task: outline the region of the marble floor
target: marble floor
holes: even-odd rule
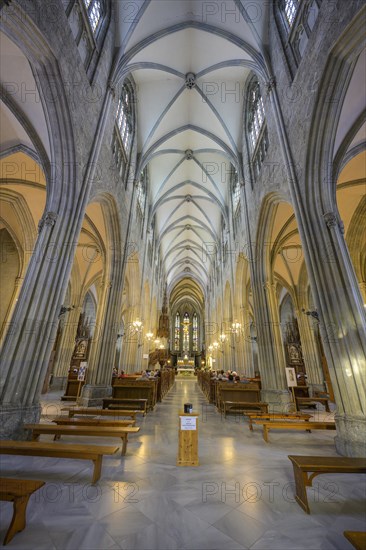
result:
[[[315,479],[313,488],[307,490],[312,515],[307,515],[294,500],[292,467],[287,454],[336,455],[333,442],[334,432],[274,432],[270,434],[270,443],[266,444],[259,429],[251,433],[243,417],[222,419],[212,405],[208,405],[194,379],[178,379],[162,403],[145,418],[139,418],[140,433],[130,438],[126,456],[104,457],[101,481],[95,486],[91,486],[92,465],[90,461],[31,457],[1,456],[1,471],[3,476],[45,480],[47,484],[30,498],[27,514],[27,527],[10,542],[8,548],[40,550],[91,550],[95,549],[158,550],[192,549],[197,550],[234,549],[273,550],[351,550],[352,546],[343,536],[343,530],[365,530],[365,475],[324,475]],[[176,467],[178,435],[178,413],[186,402],[192,402],[194,411],[199,412],[199,467]],[[43,420],[47,421],[60,411],[59,394],[49,393],[43,403]],[[3,540],[12,512],[11,503],[1,502],[0,540]],[[102,443],[92,438],[84,437],[82,443]],[[116,444],[116,440],[103,438],[102,444]],[[63,437],[63,441],[76,442],[75,438]]]

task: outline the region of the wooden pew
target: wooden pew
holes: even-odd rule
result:
[[[248,411],[254,411],[258,414],[261,412],[268,413],[268,403],[262,402],[255,402],[255,403],[248,401],[223,401],[223,412],[225,417],[230,410],[234,410],[236,412],[244,413],[244,414]]]
[[[312,415],[300,413],[266,413],[250,412],[248,411],[243,414],[249,417],[249,427],[250,431],[253,431],[253,420],[278,420],[280,419],[297,420],[295,419],[307,421],[312,417]]]
[[[60,425],[46,424],[25,424],[24,429],[32,431],[32,435],[33,441],[37,441],[42,434],[50,434],[55,436],[54,440],[60,439],[61,435],[84,436],[107,437],[120,437],[122,442],[122,455],[126,454],[128,434],[140,432],[140,427],[111,427],[89,426],[68,425],[64,426]]]
[[[289,455],[288,457],[292,462],[294,474],[296,490],[296,500],[306,513],[310,514],[310,510],[307,498],[306,487],[311,487],[314,477],[324,473],[328,474],[339,473],[366,473],[366,458],[337,457],[317,456],[301,456]]]
[[[147,399],[147,411],[153,410],[157,401],[157,395],[158,383],[157,379],[129,381],[125,379],[116,379],[112,387],[112,398],[138,400],[143,399]]]
[[[61,411],[68,411],[68,415],[70,418],[76,416],[116,416],[114,417],[122,416],[126,416],[131,418],[135,420],[137,414],[142,412],[139,410],[127,410],[125,409],[121,410],[117,409],[111,410],[99,408],[82,408],[72,407],[70,408],[62,408]]]
[[[103,398],[103,409],[115,407],[118,409],[123,409],[124,407],[128,408],[133,407],[138,409],[142,412],[145,417],[148,409],[148,399],[142,399],[108,398]]]
[[[344,535],[351,544],[352,544],[356,550],[366,550],[366,532],[358,531],[344,531]]]
[[[276,420],[253,420],[254,424],[263,425],[263,439],[268,443],[268,436],[269,430],[276,429],[293,430],[297,430],[310,431],[314,429],[327,430],[335,430],[336,428],[335,422],[318,422],[300,421],[282,420],[284,421]]]
[[[331,412],[329,406],[329,400],[328,398],[320,397],[295,397],[296,410],[299,411],[302,404],[305,405],[310,405],[314,404],[314,406],[316,402],[323,404],[327,412]]]
[[[3,546],[10,542],[16,533],[22,531],[26,525],[26,510],[29,499],[31,495],[45,484],[45,481],[35,480],[18,479],[6,478],[0,478],[0,500],[5,501],[13,502],[13,514],[11,522],[4,539]]]
[[[131,419],[132,420],[112,420],[101,418],[94,417],[78,418],[71,418],[63,416],[59,416],[52,419],[52,422],[58,425],[69,425],[90,426],[113,427],[118,427],[135,426],[136,421]]]
[[[0,454],[18,455],[25,456],[38,456],[58,458],[83,459],[92,460],[94,464],[94,469],[92,481],[93,485],[100,479],[103,455],[113,455],[119,450],[118,446],[81,445],[67,444],[49,442],[27,441],[22,441],[2,440],[0,443]]]

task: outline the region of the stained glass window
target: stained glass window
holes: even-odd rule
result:
[[[189,353],[189,330],[190,320],[189,315],[187,312],[184,314],[183,323],[183,352],[185,353]]]
[[[179,351],[180,347],[180,314],[178,313],[176,314],[175,323],[174,343],[174,347],[175,351]]]
[[[192,350],[194,351],[198,351],[198,320],[197,315],[198,314],[194,313],[193,318],[193,327],[192,346]]]

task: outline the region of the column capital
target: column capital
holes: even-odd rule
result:
[[[266,90],[268,96],[276,87],[276,77],[272,75],[266,83]]]
[[[44,214],[38,224],[38,229],[39,233],[41,232],[44,226],[52,227],[55,225],[58,215],[57,213],[50,211]]]
[[[344,224],[342,220],[340,220],[335,212],[330,211],[323,214],[323,217],[328,228],[329,230],[333,227],[338,227],[343,235],[344,233]]]

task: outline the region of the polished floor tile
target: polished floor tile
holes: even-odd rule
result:
[[[343,535],[344,530],[366,530],[365,513],[365,478],[360,475],[326,475],[317,477],[308,492],[311,514],[305,514],[294,500],[294,483],[292,467],[287,454],[336,455],[333,439],[334,432],[303,433],[279,431],[270,434],[270,443],[264,443],[259,427],[251,433],[243,416],[228,416],[225,420],[205,399],[194,380],[178,380],[165,399],[146,418],[138,417],[139,433],[130,437],[126,456],[104,457],[101,481],[95,486],[91,486],[92,466],[90,461],[32,457],[0,456],[2,475],[46,480],[46,485],[30,499],[27,514],[27,527],[11,541],[9,548],[28,550],[114,550],[118,548],[129,550],[248,550],[353,550]],[[178,418],[185,402],[192,402],[194,411],[199,412],[199,467],[177,467]],[[42,421],[48,421],[60,412],[60,393],[50,393],[44,396]],[[10,503],[0,502],[0,537],[4,538],[13,508]],[[105,444],[119,444],[116,439],[83,438],[82,443]],[[329,415],[319,410],[318,420]],[[64,442],[75,442],[75,438],[65,438]]]

